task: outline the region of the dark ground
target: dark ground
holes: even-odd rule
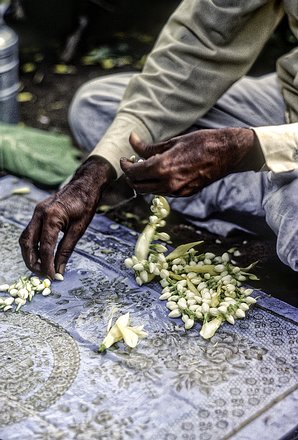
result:
[[[120,14],[115,18],[111,12],[105,12],[98,23],[87,14],[89,23],[70,57],[65,48],[70,36],[76,28],[68,24],[67,32],[62,32],[63,27],[55,22],[43,24],[36,15],[27,13],[27,19],[22,22],[8,16],[7,22],[18,32],[20,40],[20,58],[21,62],[20,75],[22,90],[21,98],[25,101],[20,103],[21,121],[28,126],[63,133],[70,134],[67,119],[67,112],[72,97],[79,86],[89,80],[99,76],[132,69],[138,71],[141,67],[144,55],[148,53],[159,30],[170,12],[179,2],[164,1],[159,4],[158,14],[159,20],[150,15],[150,20],[146,14],[146,8],[142,11],[138,10],[137,26],[129,26],[129,14]],[[257,237],[242,234],[230,236],[226,238],[215,236],[204,230],[199,230],[186,222],[173,212],[168,227],[175,244],[201,239],[205,242],[204,247],[219,253],[235,246],[240,250],[241,256],[235,259],[241,266],[259,260],[256,271],[261,281],[255,282],[255,286],[298,307],[298,275],[280,262],[275,254],[275,238],[268,228],[262,227],[262,233]],[[276,58],[293,47],[294,41],[284,21],[271,39],[250,72],[253,76],[274,71]],[[108,212],[108,216],[140,231],[144,225],[140,222],[148,217],[148,207],[140,197]],[[102,203],[115,204],[129,196],[122,185],[121,197],[117,189],[113,191],[112,198],[108,198]],[[252,218],[251,221],[260,223],[259,219]],[[98,13],[98,9],[92,9],[93,13]],[[86,58],[94,50],[93,55]]]

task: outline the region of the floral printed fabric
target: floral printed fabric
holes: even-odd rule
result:
[[[25,439],[115,440],[130,439],[192,440],[249,439],[278,439],[297,426],[298,350],[298,321],[297,310],[260,292],[259,305],[249,312],[247,319],[237,322],[235,326],[224,324],[209,342],[199,336],[199,325],[189,332],[185,330],[180,320],[168,318],[164,303],[159,300],[159,286],[153,283],[140,287],[136,285],[131,272],[124,267],[123,260],[132,253],[136,237],[131,231],[101,216],[95,218],[73,254],[63,282],[53,282],[53,294],[45,298],[38,295],[18,313],[0,313],[0,440]],[[18,235],[30,218],[36,202],[47,195],[33,188],[27,196],[11,196],[11,189],[25,184],[10,177],[0,178],[0,241],[1,257],[0,282],[11,282],[26,272],[18,246]],[[98,344],[104,340],[111,311],[116,309],[113,321],[128,312],[133,326],[143,325],[148,336],[132,349],[120,342],[102,354],[98,354]]]

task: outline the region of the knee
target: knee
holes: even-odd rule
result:
[[[87,110],[89,106],[89,102],[91,94],[89,88],[89,83],[86,83],[78,89],[72,99],[68,112],[68,119],[70,127],[74,134],[78,132],[83,128],[84,124],[85,115]]]

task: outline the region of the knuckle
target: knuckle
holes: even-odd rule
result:
[[[29,247],[28,246],[28,235],[27,230],[24,230],[20,236],[19,239],[19,245],[23,248]]]
[[[179,185],[177,180],[172,178],[171,178],[168,183],[168,188],[171,194],[172,193],[176,193],[179,189]]]

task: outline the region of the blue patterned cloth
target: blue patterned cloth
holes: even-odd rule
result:
[[[0,313],[0,440],[86,440],[93,439],[108,440],[149,439],[171,440],[280,439],[297,427],[298,397],[298,314],[296,309],[259,291],[259,301],[244,320],[237,321],[235,325],[224,324],[210,341],[203,340],[198,334],[199,326],[186,332],[180,319],[170,319],[164,302],[159,300],[160,286],[154,283],[140,287],[135,284],[133,274],[123,266],[123,259],[132,253],[136,238],[135,232],[113,222],[103,216],[96,216],[75,250],[68,265],[64,282],[53,282],[53,294],[47,297],[37,296],[18,313]],[[24,182],[8,176],[0,179],[0,247],[1,251],[0,283],[13,281],[28,272],[23,263],[18,245],[18,236],[31,217],[36,202],[44,198],[47,194],[31,186],[31,192],[25,196],[10,194],[13,188],[24,186]],[[114,317],[130,311],[133,325],[144,324],[148,335],[134,350],[119,343],[102,355],[97,352],[98,346],[104,337],[110,313],[115,306],[119,309]]]

